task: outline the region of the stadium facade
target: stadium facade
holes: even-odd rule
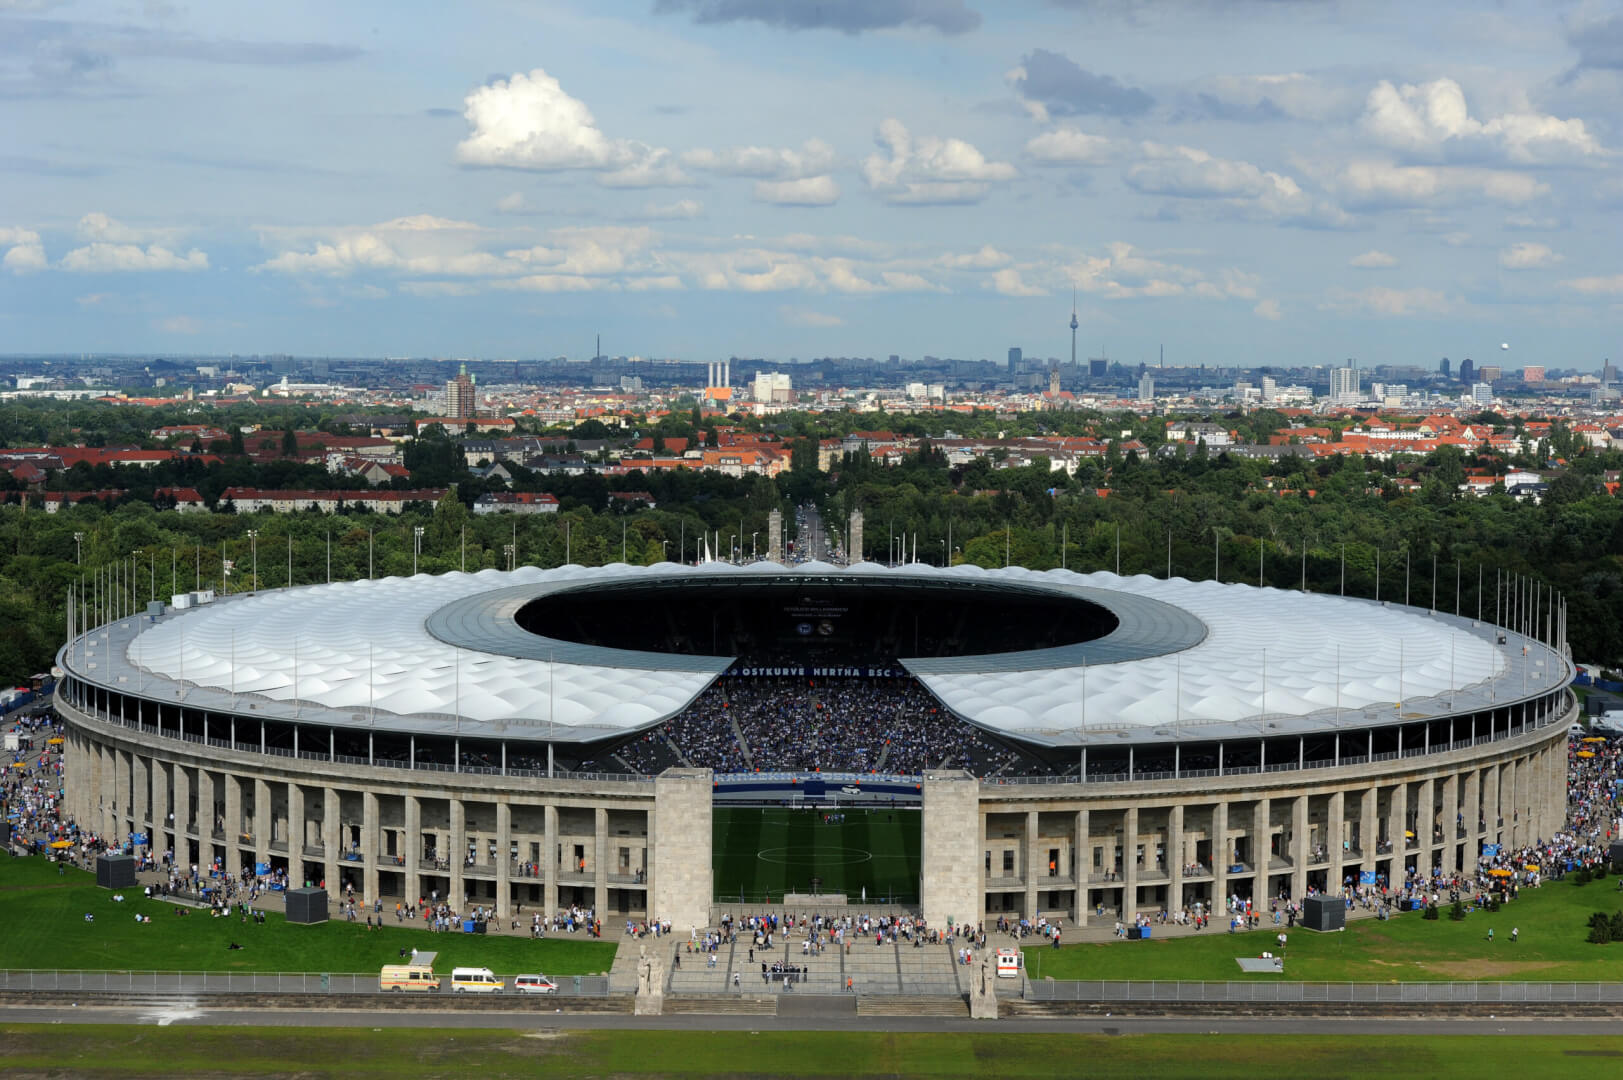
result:
[[[578,902],[608,916],[669,918],[676,926],[707,924],[711,913],[711,795],[724,780],[701,768],[672,768],[655,777],[605,771],[597,750],[674,715],[723,673],[791,667],[801,637],[824,664],[844,645],[887,649],[958,718],[1030,749],[1054,765],[1043,774],[977,777],[948,768],[888,781],[912,786],[922,804],[921,912],[935,923],[1006,912],[1087,920],[1242,896],[1335,892],[1360,876],[1470,867],[1484,844],[1518,845],[1554,833],[1564,817],[1567,728],[1577,715],[1558,602],[1506,589],[1497,622],[1351,598],[1205,582],[974,567],[674,564],[396,577],[216,598],[196,593],[105,617],[75,605],[56,700],[67,725],[68,807],[79,822],[117,841],[133,837],[186,863],[286,869],[292,879],[352,885],[358,898],[466,897],[507,916],[521,904],[550,911]],[[753,613],[727,637],[718,612],[746,610]]]

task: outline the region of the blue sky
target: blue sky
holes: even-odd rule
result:
[[[1420,363],[1470,356],[1588,369],[1617,354],[1623,299],[1623,6],[1615,2],[1388,3],[1383,0],[676,0],[246,5],[0,0],[0,351],[142,351],[519,357],[590,356],[595,332],[609,354],[676,357],[870,355],[999,357],[1013,344],[1036,356],[1066,354],[1073,289],[1085,354],[1183,364]]]

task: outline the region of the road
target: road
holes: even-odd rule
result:
[[[1082,1018],[973,1021],[966,1018],[829,1016],[825,1017],[714,1016],[684,1015],[645,1017],[611,1014],[395,1011],[285,1010],[202,1008],[176,1002],[142,1008],[44,1008],[0,1007],[0,1024],[112,1024],[133,1026],[174,1025],[349,1028],[353,1027],[566,1030],[851,1031],[948,1033],[992,1031],[1015,1034],[1052,1033],[1107,1035],[1185,1034],[1370,1036],[1413,1035],[1513,1036],[1554,1035],[1570,1038],[1617,1035],[1617,1021],[1603,1017],[1500,1019],[1414,1019],[1371,1017],[1188,1019],[1162,1018]]]

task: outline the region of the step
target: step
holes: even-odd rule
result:
[[[720,995],[684,995],[680,996],[666,996],[663,1007],[664,1014],[737,1015],[777,1015],[777,999],[772,997]]]

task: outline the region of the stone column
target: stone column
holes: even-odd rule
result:
[[[1394,890],[1400,888],[1407,873],[1409,840],[1407,836],[1407,806],[1408,784],[1407,780],[1397,783],[1392,790],[1389,805],[1389,820],[1388,835],[1393,847],[1394,857],[1390,874],[1390,884]]]
[[[1041,856],[1038,847],[1038,811],[1032,810],[1026,813],[1024,854],[1025,874],[1025,896],[1023,914],[1027,918],[1035,921],[1038,911],[1038,895]]]
[[[177,864],[189,865],[188,856],[187,834],[195,831],[195,827],[191,814],[191,768],[184,765],[177,765],[172,769],[173,789],[172,811],[175,819],[175,852]]]
[[[608,881],[609,865],[608,810],[598,806],[595,810],[595,834],[593,875],[595,888],[595,907],[598,919],[606,919],[608,914]],[[706,913],[708,922],[708,903]]]
[[[362,816],[361,847],[363,859],[362,868],[362,890],[363,902],[369,905],[374,904],[379,898],[379,862],[381,854],[378,795],[370,789],[362,792],[363,811]]]
[[[1213,878],[1213,883],[1211,903],[1222,908],[1226,908],[1228,893],[1228,875],[1231,856],[1228,846],[1228,802],[1221,799],[1213,805],[1210,844]]]
[[[1486,842],[1497,844],[1502,843],[1502,828],[1499,822],[1501,810],[1500,792],[1503,774],[1503,767],[1497,763],[1487,767],[1483,772],[1482,811],[1486,833]]]
[[[1459,869],[1474,873],[1481,851],[1481,839],[1483,832],[1483,825],[1481,821],[1481,788],[1484,781],[1484,773],[1476,768],[1463,774],[1464,790],[1462,800],[1462,812],[1465,828],[1465,865]]]
[[[1431,875],[1437,866],[1436,853],[1436,804],[1435,781],[1429,777],[1420,782],[1416,803],[1417,815],[1415,833],[1420,846],[1420,854],[1417,860],[1417,867],[1422,874]]]
[[[225,816],[224,830],[227,855],[225,871],[235,875],[241,871],[241,853],[240,848],[243,829],[241,798],[242,779],[231,773],[222,773],[222,782],[224,786]]]
[[[254,819],[253,826],[255,863],[268,863],[272,829],[272,812],[269,782],[261,778],[255,778],[253,782],[254,786]]]
[[[304,862],[304,850],[307,838],[307,826],[304,788],[294,781],[286,784],[288,813],[287,840],[290,876],[293,886],[301,886],[308,879]]]
[[[1184,834],[1185,804],[1176,801],[1169,809],[1166,851],[1167,870],[1169,878],[1168,905],[1169,916],[1183,908],[1184,868],[1186,861]]]
[[[1254,861],[1253,900],[1254,906],[1260,906],[1270,896],[1269,875],[1271,860],[1271,837],[1270,806],[1268,798],[1258,798],[1254,808],[1252,831],[1253,863]]]
[[[1309,808],[1307,795],[1298,795],[1292,801],[1291,900],[1298,905],[1303,904],[1307,889],[1307,865],[1310,857],[1311,837],[1309,826]]]
[[[965,843],[966,837],[982,837],[982,817],[979,804],[979,781],[963,770],[925,771],[922,786],[923,802],[921,816],[922,877],[921,902],[922,915],[932,927],[945,929],[950,918],[955,925],[980,923],[984,907],[983,843]]]
[[[121,766],[122,752],[108,748],[102,751],[101,757],[102,795],[102,831],[105,836],[114,840],[124,831],[120,825],[123,815],[119,794],[121,790]]]
[[[1518,775],[1519,771],[1517,758],[1513,758],[1504,765],[1503,786],[1501,796],[1501,811],[1505,820],[1504,831],[1512,848],[1519,847],[1524,841],[1525,834],[1524,829],[1525,814],[1521,810],[1521,788]]]
[[[670,920],[673,932],[679,934],[708,925],[713,892],[712,873],[712,770],[706,769],[670,768],[655,778],[655,891],[650,901],[650,916]],[[932,870],[930,779],[925,777],[923,824],[923,862],[927,881]],[[547,826],[550,837],[557,826],[549,811]],[[959,854],[967,849],[959,832]],[[548,862],[557,863],[555,853]]]
[[[1139,812],[1136,805],[1125,809],[1122,836],[1123,862],[1123,880],[1121,914],[1122,921],[1130,925],[1135,921],[1138,910],[1138,877],[1137,850],[1139,838]]]
[[[549,917],[559,911],[558,881],[561,861],[558,849],[558,807],[549,803],[544,808],[544,849],[542,854],[544,910],[544,916]],[[650,918],[655,915],[651,909]]]
[[[1326,881],[1326,892],[1332,895],[1345,895],[1343,877],[1345,833],[1345,792],[1337,790],[1328,796],[1327,817],[1327,838],[1325,844],[1327,858]]]
[[[1092,861],[1092,854],[1089,833],[1089,810],[1078,810],[1074,815],[1073,838],[1072,873],[1075,884],[1075,894],[1073,920],[1079,927],[1087,927],[1090,911],[1088,887]]]
[[[1457,856],[1459,843],[1458,834],[1460,811],[1459,787],[1461,780],[1459,773],[1451,772],[1441,780],[1442,809],[1440,815],[1444,844],[1439,865],[1444,873],[1454,873],[1458,868]]]
[[[324,853],[324,878],[329,896],[337,900],[342,894],[342,879],[343,851],[341,831],[341,795],[338,789],[329,786],[323,788],[323,807],[322,834]]]
[[[462,913],[466,900],[463,870],[467,852],[467,834],[464,804],[460,798],[453,796],[448,801],[449,834],[447,848],[449,855],[449,902],[455,912]]]
[[[127,838],[129,831],[129,814],[131,798],[131,769],[130,754],[121,750],[115,750],[113,755],[114,777],[114,834],[117,839]]]
[[[1372,785],[1364,790],[1360,802],[1360,870],[1372,872],[1376,870],[1377,847],[1379,835],[1378,806],[1378,788]]]
[[[200,840],[200,864],[207,864],[213,860],[213,839],[217,819],[216,802],[217,798],[214,774],[207,769],[200,767],[197,771],[197,803],[196,827]]]
[[[134,831],[147,832],[149,845],[156,848],[158,844],[151,821],[151,762],[140,753],[132,753],[130,759],[131,781],[131,815]]]
[[[404,798],[404,837],[402,847],[402,857],[404,861],[404,893],[406,904],[416,904],[422,896],[420,872],[420,863],[423,854],[420,799],[415,795],[407,794]]]
[[[496,898],[495,905],[497,916],[503,920],[511,917],[512,828],[511,823],[511,806],[505,795],[499,797],[496,806]]]
[[[178,850],[178,842],[173,838],[174,824],[170,819],[172,810],[170,781],[169,777],[172,768],[178,770],[178,766],[173,766],[154,760],[151,770],[153,849],[156,857],[160,857],[165,850]]]

